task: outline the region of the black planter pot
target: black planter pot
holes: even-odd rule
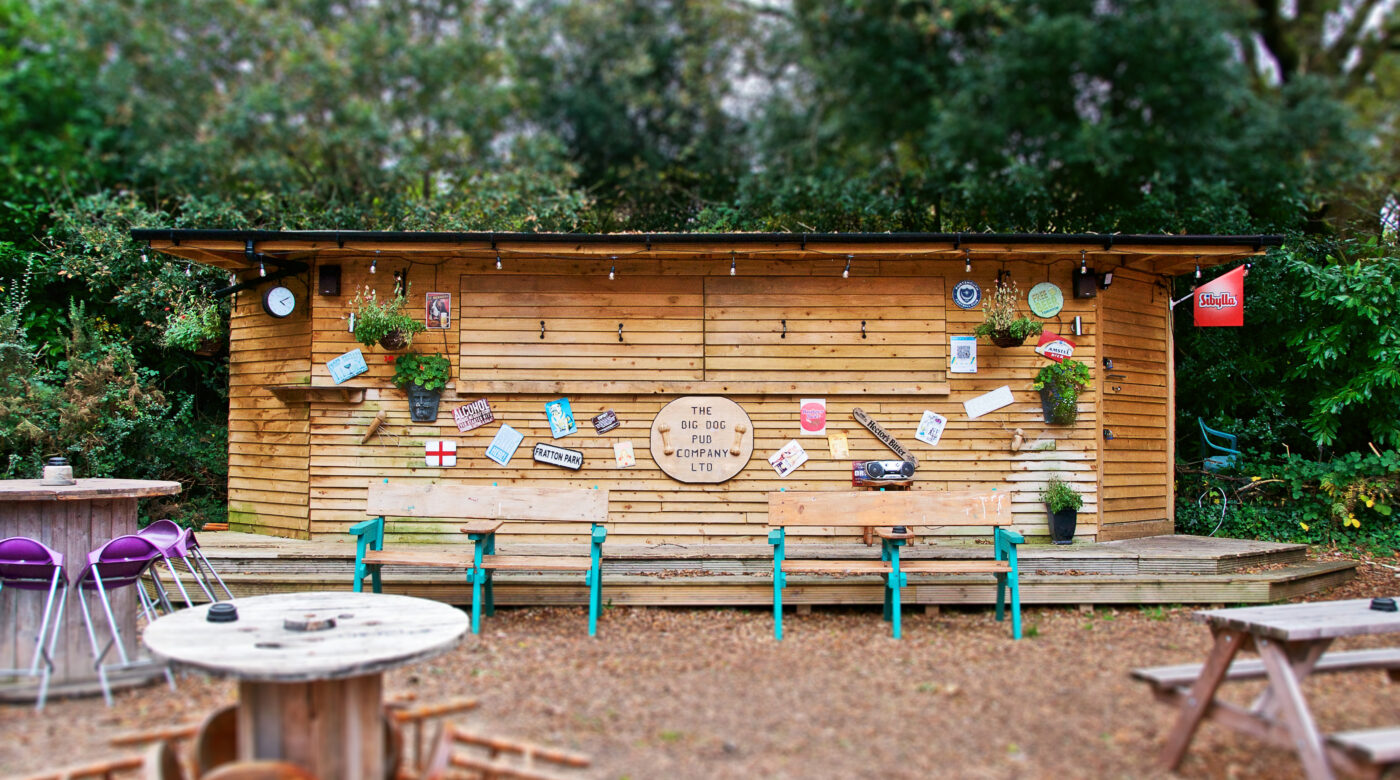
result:
[[[435,422],[437,418],[441,395],[441,390],[428,390],[414,383],[406,388],[409,402],[411,422]]]
[[[993,334],[990,339],[994,345],[1000,348],[1008,348],[1022,345],[1025,341],[1024,337],[1020,338],[1007,334]]]
[[[1077,509],[1068,509],[1051,513],[1047,507],[1048,522],[1052,543],[1057,544],[1068,544],[1072,543],[1077,524]]]
[[[1055,386],[1047,385],[1040,390],[1043,417],[1043,421],[1051,424],[1070,425],[1075,422],[1077,415],[1077,410],[1072,410],[1066,413],[1059,410],[1060,394]]]

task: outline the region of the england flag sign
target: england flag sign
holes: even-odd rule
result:
[[[425,458],[427,466],[440,467],[451,467],[456,465],[456,441],[431,440],[425,442]]]

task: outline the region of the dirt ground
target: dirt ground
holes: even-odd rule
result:
[[[786,615],[784,642],[773,641],[771,614],[766,610],[629,608],[607,609],[595,641],[586,637],[586,614],[580,609],[504,609],[450,654],[388,675],[388,693],[413,692],[421,703],[465,694],[480,698],[482,707],[458,719],[479,731],[537,741],[592,754],[597,778],[1076,777],[1163,777],[1153,761],[1173,714],[1127,675],[1132,667],[1203,661],[1209,634],[1184,608],[1025,609],[1026,640],[1011,642],[1008,625],[995,623],[990,609],[905,614],[903,641],[892,641],[877,609],[817,609],[812,615]],[[104,742],[121,731],[190,721],[234,697],[231,684],[194,675],[181,678],[177,694],[162,686],[121,694],[110,711],[98,699],[55,701],[40,715],[23,706],[0,706],[0,774],[62,766],[122,753]],[[1314,714],[1324,731],[1400,724],[1400,686],[1386,684],[1380,672],[1316,677],[1305,685]],[[1206,723],[1181,768],[1185,777],[1300,777],[1294,757]],[[1368,562],[1354,582],[1310,599],[1396,595],[1400,571]],[[1384,645],[1393,636],[1338,642],[1337,649]],[[1259,684],[1236,684],[1231,697],[1247,704]]]

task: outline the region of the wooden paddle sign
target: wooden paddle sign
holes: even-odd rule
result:
[[[656,463],[666,474],[679,481],[689,483],[722,483],[739,473],[750,460],[754,444],[754,434],[751,419],[738,404],[727,398],[711,396],[691,396],[678,398],[662,408],[652,423],[650,441],[651,453]]]
[[[917,467],[918,463],[917,458],[910,453],[898,440],[878,423],[872,419],[859,407],[852,410],[853,417],[903,460],[907,461]]]

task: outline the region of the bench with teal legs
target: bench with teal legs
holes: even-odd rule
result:
[[[902,587],[908,587],[908,573],[939,574],[993,573],[997,590],[996,620],[1004,620],[1009,595],[1013,639],[1022,638],[1017,548],[1025,538],[1003,527],[1011,524],[1010,495],[994,489],[989,491],[811,492],[769,492],[769,543],[774,549],[773,602],[776,639],[782,640],[782,598],[788,574],[881,575],[884,587],[884,620],[890,622],[893,638],[901,638]],[[881,559],[790,559],[787,544],[787,529],[793,527],[875,528],[881,540]],[[990,527],[993,535],[992,558],[902,559],[901,552],[916,536],[916,530],[952,527]],[[979,552],[987,548],[964,548]]]
[[[392,565],[463,568],[472,591],[471,631],[479,634],[482,615],[494,615],[493,575],[497,571],[582,571],[589,591],[589,636],[595,636],[601,607],[601,549],[606,537],[608,491],[598,489],[389,484],[386,480],[370,484],[366,513],[375,516],[350,528],[357,541],[353,589],[360,592],[367,577],[374,593],[382,592],[381,566]],[[587,525],[590,551],[588,556],[499,555],[496,548],[496,533],[508,521]],[[405,518],[403,531],[409,532],[413,520],[469,520],[460,530],[472,543],[471,549],[411,549],[414,545],[401,545],[390,551],[384,549],[386,518]]]

